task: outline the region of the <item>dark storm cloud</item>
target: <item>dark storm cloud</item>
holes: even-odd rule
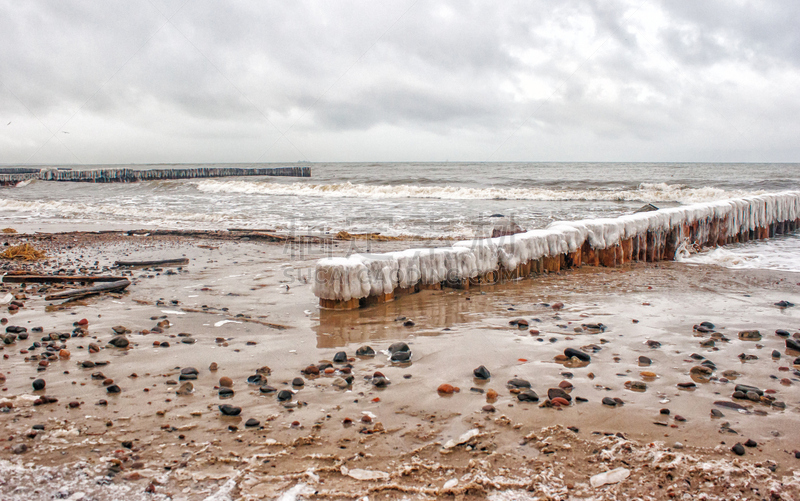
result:
[[[537,160],[660,160],[706,158],[712,153],[722,159],[793,160],[800,147],[787,145],[800,131],[793,115],[800,105],[796,92],[800,63],[799,36],[792,22],[800,16],[797,2],[588,1],[495,3],[473,1],[317,2],[103,1],[0,2],[0,118],[12,124],[0,129],[0,162],[229,161],[343,160],[510,159]],[[419,144],[410,158],[408,144]]]

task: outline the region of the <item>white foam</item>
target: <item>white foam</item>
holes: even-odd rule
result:
[[[276,182],[203,180],[195,183],[197,190],[206,193],[231,193],[305,196],[319,198],[359,198],[382,199],[413,198],[467,200],[523,200],[546,201],[622,201],[698,203],[764,193],[735,190],[725,190],[711,187],[691,188],[681,185],[671,185],[664,183],[642,183],[635,189],[599,190],[552,189],[539,187],[521,188],[500,188],[496,187],[480,188],[456,186],[382,185],[342,183],[335,184],[281,183]]]
[[[749,242],[745,244],[739,244],[724,248],[708,249],[696,254],[684,253],[676,256],[676,260],[690,264],[714,265],[734,269],[761,269],[796,272],[800,274],[800,236],[795,235],[774,239]]]
[[[800,192],[786,192],[740,199],[704,203],[628,215],[613,219],[600,219],[553,223],[546,228],[503,237],[456,242],[453,246],[430,249],[410,249],[406,251],[383,254],[355,254],[347,258],[328,258],[317,261],[314,294],[323,299],[345,300],[389,293],[398,287],[408,287],[418,282],[432,284],[446,280],[455,281],[474,277],[502,266],[512,271],[521,263],[547,256],[554,256],[575,251],[587,241],[593,249],[606,249],[619,244],[621,240],[643,235],[649,231],[660,247],[671,233],[680,240],[685,239],[688,228],[698,222],[695,240],[705,242],[712,233],[712,220],[728,225],[724,229],[729,236],[777,222],[800,218]]]

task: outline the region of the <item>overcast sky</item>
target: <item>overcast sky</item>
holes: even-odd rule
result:
[[[136,163],[354,161],[696,161],[800,162],[800,3],[796,1],[679,0],[643,1],[634,0],[481,2],[453,1],[230,1],[175,0],[34,1],[0,0],[0,163]]]

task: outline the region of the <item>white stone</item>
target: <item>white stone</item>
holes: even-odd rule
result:
[[[630,474],[630,470],[626,468],[620,467],[612,470],[594,475],[590,479],[591,486],[596,488],[608,484],[615,484],[627,478]]]

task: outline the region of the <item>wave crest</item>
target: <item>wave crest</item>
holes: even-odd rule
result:
[[[478,188],[451,186],[377,185],[344,183],[338,184],[275,183],[271,182],[203,180],[194,184],[198,190],[205,193],[229,193],[336,198],[360,198],[383,199],[399,198],[485,200],[579,201],[623,201],[648,203],[663,202],[696,203],[763,194],[763,191],[752,192],[741,190],[727,190],[710,187],[692,188],[682,185],[671,185],[664,183],[642,183],[635,189],[579,189],[523,188]]]

